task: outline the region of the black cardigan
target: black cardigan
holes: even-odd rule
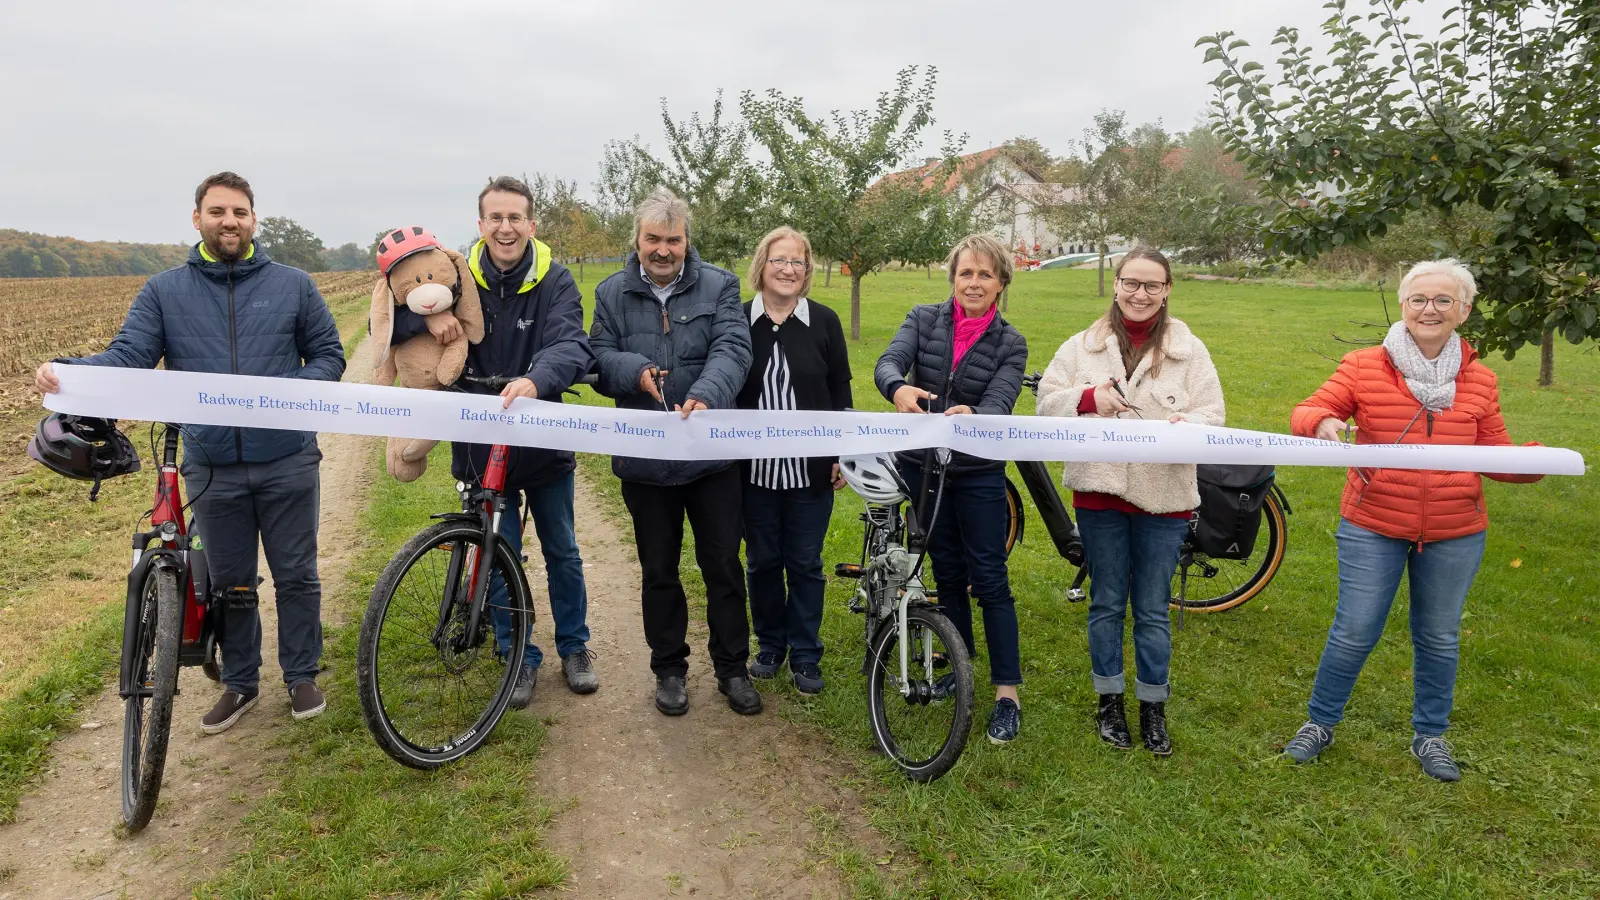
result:
[[[752,360],[745,383],[737,397],[737,407],[743,409],[758,409],[763,379],[775,342],[782,342],[797,406],[800,410],[844,410],[852,407],[851,374],[847,346],[839,317],[828,307],[808,298],[809,326],[792,314],[774,331],[771,321],[764,313],[751,327]],[[828,489],[834,457],[817,457],[808,459],[807,474],[812,490]],[[745,320],[749,323],[752,301],[743,305]],[[742,466],[744,480],[749,480],[749,464],[747,460]]]

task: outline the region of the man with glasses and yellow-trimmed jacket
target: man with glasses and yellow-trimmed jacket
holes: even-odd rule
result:
[[[533,194],[524,182],[506,175],[491,180],[478,197],[480,238],[466,254],[485,315],[485,339],[469,349],[464,374],[475,378],[521,376],[499,391],[507,407],[519,396],[561,403],[562,393],[590,369],[593,357],[584,327],[581,296],[568,269],[554,261],[549,247],[534,238]],[[595,692],[599,684],[588,649],[586,584],[574,526],[575,457],[571,452],[527,447],[510,447],[505,488],[507,507],[499,533],[520,554],[522,543],[521,503],[525,497],[545,562],[556,645],[568,687],[579,695]],[[494,619],[498,651],[511,653],[513,641],[523,644],[523,665],[509,705],[520,710],[530,703],[544,654],[528,634],[513,638],[506,612],[507,588],[497,577],[491,584],[491,606],[502,611]],[[448,311],[422,317],[403,307],[396,310],[394,342],[429,331],[442,345],[461,334],[460,324]],[[473,482],[487,470],[489,446],[457,442],[452,445],[452,474],[457,480]],[[496,393],[495,389],[463,379],[458,387],[470,393]]]

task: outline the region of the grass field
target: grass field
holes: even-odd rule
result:
[[[1600,893],[1600,750],[1600,621],[1600,570],[1590,562],[1600,531],[1600,479],[1555,477],[1535,486],[1488,484],[1492,524],[1488,553],[1468,604],[1453,737],[1466,768],[1465,781],[1447,787],[1422,777],[1409,755],[1410,657],[1403,599],[1357,689],[1337,745],[1315,767],[1284,766],[1277,750],[1299,724],[1334,603],[1334,531],[1342,470],[1285,469],[1279,478],[1293,505],[1287,562],[1266,594],[1231,614],[1191,617],[1175,639],[1171,725],[1178,752],[1168,760],[1109,751],[1094,737],[1083,606],[1063,601],[1070,568],[1055,556],[1037,519],[1011,561],[1022,631],[1024,729],[1019,742],[998,750],[977,735],[956,770],[934,785],[908,785],[871,751],[859,665],[861,623],[844,609],[850,584],[830,583],[825,625],[827,694],[790,712],[834,740],[842,774],[865,773],[873,822],[899,848],[894,865],[908,864],[901,894],[927,897],[1196,896],[1595,896]],[[519,789],[540,738],[537,723],[514,723],[452,775],[418,776],[390,763],[366,740],[353,706],[325,717],[281,789],[251,813],[254,847],[208,890],[234,896],[325,886],[345,894],[503,895],[560,878],[560,864],[536,849],[543,809]],[[1284,431],[1290,409],[1326,378],[1343,347],[1329,337],[1359,333],[1348,321],[1382,315],[1368,291],[1184,281],[1173,292],[1173,309],[1210,346],[1227,391],[1230,425]],[[1502,399],[1513,438],[1600,454],[1600,358],[1562,345],[1555,388],[1535,389],[1536,358],[1488,361],[1502,376]],[[1090,271],[1020,274],[1006,314],[1031,341],[1030,369],[1042,369],[1061,342],[1105,310]],[[858,408],[889,409],[872,387],[870,369],[910,305],[944,298],[945,284],[915,271],[871,276],[864,284],[863,339],[851,348]],[[366,522],[374,547],[351,589],[359,592],[438,498],[383,483]],[[826,561],[852,560],[859,547],[859,499],[838,494]],[[441,854],[456,839],[408,830],[424,808],[478,836],[472,852]],[[350,629],[329,638],[330,676],[350,678]],[[610,498],[617,493],[603,457],[583,457],[583,469]],[[847,279],[811,294],[848,316]],[[16,549],[38,515],[18,511],[3,526]],[[0,723],[10,728],[24,687],[0,680],[14,698],[0,704]],[[29,684],[53,674],[84,681],[85,662],[63,660]],[[340,321],[349,337],[360,323],[361,298],[352,292]],[[109,526],[82,536],[96,546],[120,545],[124,532]],[[526,880],[499,884],[483,867],[488,859],[517,861],[498,874]],[[46,565],[0,553],[0,573]],[[856,881],[864,894],[892,893],[867,872]],[[72,562],[58,559],[55,591],[70,585]],[[586,306],[605,268],[587,267]],[[37,752],[48,734],[22,742]],[[1025,393],[1017,413],[1033,410]]]
[[[1343,470],[1299,468],[1279,471],[1292,505],[1287,562],[1266,594],[1233,613],[1191,617],[1175,641],[1171,727],[1178,753],[1168,760],[1108,750],[1093,734],[1084,606],[1062,599],[1071,569],[1056,556],[1038,520],[1011,559],[1023,649],[1023,733],[1008,749],[992,748],[978,732],[958,768],[931,787],[905,783],[871,752],[859,665],[860,622],[844,608],[851,584],[830,583],[826,624],[828,693],[799,712],[878,778],[873,821],[924,864],[913,893],[931,896],[1594,896],[1600,893],[1600,750],[1600,612],[1600,570],[1592,562],[1600,527],[1600,478],[1550,478],[1534,486],[1487,484],[1492,521],[1488,552],[1468,604],[1452,737],[1466,769],[1465,781],[1449,787],[1423,777],[1408,753],[1411,696],[1409,638],[1402,598],[1356,690],[1337,744],[1318,765],[1294,769],[1276,756],[1300,722],[1335,601],[1334,532]],[[1382,321],[1375,292],[1183,280],[1172,293],[1172,309],[1208,344],[1222,376],[1230,425],[1285,432],[1291,408],[1324,381],[1345,349],[1329,335],[1359,336],[1350,319]],[[1579,449],[1592,463],[1600,451],[1600,358],[1562,344],[1553,389],[1535,389],[1536,356],[1493,360],[1512,437]],[[1018,275],[1006,315],[1030,340],[1030,370],[1043,368],[1060,344],[1106,309],[1091,272],[1055,271]],[[911,272],[874,275],[863,284],[863,340],[851,348],[858,408],[889,409],[871,385],[872,366],[911,304],[943,299],[945,283]],[[860,547],[859,499],[838,494],[825,561],[852,560]],[[822,286],[811,295],[848,316],[848,281]],[[1032,413],[1032,399],[1025,392],[1016,412]],[[980,635],[978,674],[987,673]]]

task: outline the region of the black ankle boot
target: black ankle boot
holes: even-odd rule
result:
[[[1132,746],[1131,736],[1125,714],[1124,695],[1120,693],[1099,695],[1099,704],[1096,718],[1098,735],[1104,741],[1121,750],[1130,750]]]
[[[1166,730],[1164,703],[1140,701],[1141,736],[1144,746],[1154,754],[1160,756],[1170,756],[1173,750],[1172,744]]]

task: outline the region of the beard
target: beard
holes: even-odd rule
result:
[[[235,230],[231,232],[225,232],[221,229],[212,230],[202,229],[202,240],[212,255],[221,261],[231,263],[237,261],[245,255],[251,244],[251,233],[243,230]],[[224,246],[223,242],[224,234],[238,237],[237,245],[231,250]]]

